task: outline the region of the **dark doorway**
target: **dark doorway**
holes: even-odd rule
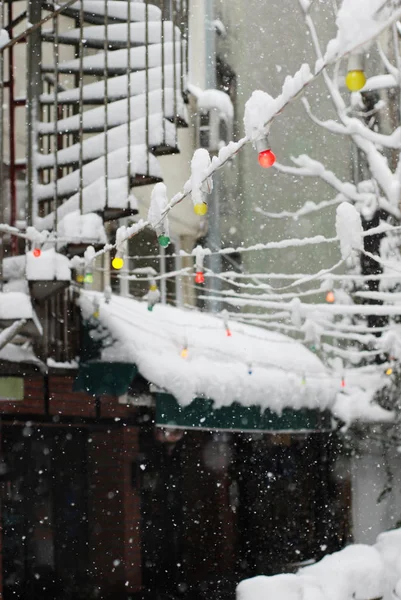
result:
[[[336,509],[348,514],[350,507],[338,506],[338,492],[333,476],[334,457],[332,450],[331,434],[324,433],[296,434],[285,433],[272,435],[263,434],[250,436],[238,435],[235,441],[236,458],[232,466],[232,478],[238,485],[239,553],[238,572],[241,578],[259,575],[269,575],[286,572],[294,572],[303,565],[318,560],[325,554],[339,550],[346,541],[343,535],[339,536],[338,531],[342,525]]]
[[[4,486],[2,519],[3,523],[3,586],[4,600],[66,600],[70,598],[83,598],[77,591],[81,590],[86,578],[88,563],[87,521],[86,432],[71,428],[35,427],[23,426],[3,427],[3,457],[8,469]]]
[[[144,591],[149,594],[149,598],[174,598],[180,595],[180,587],[182,568],[182,539],[183,505],[181,485],[182,481],[181,450],[183,441],[181,435],[174,437],[163,437],[163,433],[152,428],[141,432],[141,452],[135,464],[135,480],[141,491],[141,529],[142,551],[142,578]]]
[[[334,477],[337,450],[332,446],[332,433],[257,433],[215,432],[190,430],[170,440],[166,431],[157,438],[151,429],[142,436],[141,455],[137,468],[140,478],[142,505],[142,545],[143,579],[150,598],[178,598],[204,600],[212,595],[218,600],[227,600],[234,597],[236,584],[242,579],[258,575],[294,572],[305,563],[320,559],[323,555],[340,549],[346,541],[348,505],[343,502]]]

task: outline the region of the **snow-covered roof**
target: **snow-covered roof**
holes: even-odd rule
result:
[[[99,321],[108,328],[117,343],[103,351],[102,360],[134,363],[146,379],[174,396],[183,405],[188,404],[196,397],[201,396],[215,400],[215,407],[229,405],[236,401],[246,406],[257,405],[280,413],[286,407],[297,409],[306,407],[324,410],[330,406],[334,399],[335,391],[325,368],[317,356],[293,339],[277,333],[254,327],[230,322],[231,337],[227,336],[222,318],[192,310],[179,309],[171,306],[157,305],[152,313],[147,310],[147,303],[113,295],[110,303],[106,303],[102,294],[95,292],[82,292],[81,305],[84,317],[89,318],[94,312],[94,299],[99,305]],[[181,352],[186,346],[188,350],[187,358],[181,358]]]

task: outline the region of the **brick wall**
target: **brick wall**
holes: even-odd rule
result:
[[[49,374],[49,411],[51,415],[89,417],[94,418],[96,413],[94,397],[82,392],[77,392],[73,390],[76,373],[72,372],[71,374]],[[42,374],[32,374],[24,377],[24,401],[0,401],[0,407],[1,413],[18,415],[27,414],[44,414],[45,408],[45,381]],[[119,403],[117,397],[101,396],[101,418],[121,418],[133,415],[134,409]]]
[[[127,598],[129,594],[139,591],[141,586],[140,515],[139,490],[132,487],[132,464],[138,452],[138,427],[118,427],[116,420],[116,426],[107,431],[105,423],[100,430],[88,431],[88,478],[89,496],[88,501],[89,555],[91,579],[101,590],[100,600],[109,600],[117,598]],[[75,373],[49,374],[49,415],[74,416],[92,418],[96,416],[95,399],[87,394],[73,391]],[[24,401],[0,401],[0,410],[2,414],[11,414],[16,416],[31,415],[45,415],[45,382],[42,374],[37,373],[26,374],[24,382],[25,390]],[[101,418],[115,419],[133,416],[136,409],[119,403],[116,397],[101,397]],[[2,596],[1,574],[1,529],[0,532],[0,600]]]

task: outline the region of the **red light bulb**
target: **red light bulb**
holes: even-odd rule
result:
[[[341,387],[344,388],[345,388],[345,381],[344,377],[342,377],[341,382]]]
[[[227,337],[231,337],[232,335],[232,334],[229,328],[228,329],[227,327],[226,332]]]
[[[39,257],[41,256],[41,252],[40,248],[34,248],[33,251],[33,256],[35,257]]]
[[[273,166],[276,160],[276,157],[274,153],[269,149],[259,152],[258,158],[258,161],[261,167],[265,168],[269,168]]]
[[[199,284],[203,284],[205,281],[204,273],[201,271],[197,272],[196,271],[195,278],[195,283]]]

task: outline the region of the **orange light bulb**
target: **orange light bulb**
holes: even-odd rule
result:
[[[333,291],[328,291],[326,295],[326,302],[331,304],[335,302],[335,296]]]
[[[36,258],[41,256],[41,249],[39,248],[34,248],[32,254],[33,252],[33,256],[36,257]]]

